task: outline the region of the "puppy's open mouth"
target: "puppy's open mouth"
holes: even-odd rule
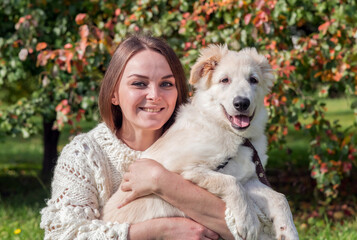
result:
[[[227,118],[231,123],[232,127],[239,130],[243,130],[249,127],[252,120],[255,114],[255,110],[251,116],[243,115],[244,114],[233,116],[229,115],[223,106],[222,107],[224,112]]]

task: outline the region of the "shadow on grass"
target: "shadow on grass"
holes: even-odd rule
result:
[[[357,176],[353,174],[350,176],[343,179],[339,188],[339,197],[330,201],[332,202],[326,202],[322,193],[317,190],[315,181],[310,176],[310,172],[305,168],[297,168],[295,165],[286,163],[285,167],[277,168],[267,168],[267,175],[273,189],[285,195],[288,200],[295,219],[300,223],[306,223],[311,222],[312,219],[323,219],[325,218],[332,222],[342,224],[346,221],[354,219],[357,214],[357,189],[354,184],[357,182]],[[357,172],[356,167],[351,172]]]
[[[26,170],[18,168],[16,169],[10,169],[4,168],[0,170],[0,201],[7,206],[13,206],[15,207],[20,205],[25,206],[32,206],[37,205],[42,208],[45,204],[44,199],[48,198],[50,193],[50,188],[48,183],[44,183],[38,176],[38,170]]]
[[[0,228],[0,239],[5,240],[9,239],[13,240],[20,239],[43,239],[43,232],[40,228],[40,211],[45,205],[45,201],[49,196],[49,184],[45,184],[36,176],[39,174],[37,170],[13,168],[1,168],[0,171]]]

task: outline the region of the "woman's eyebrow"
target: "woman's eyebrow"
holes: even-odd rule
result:
[[[134,77],[145,79],[149,79],[149,77],[143,75],[137,74],[132,74],[128,76],[129,78]],[[162,79],[167,79],[175,77],[172,75],[174,74],[168,74],[170,75],[163,76]]]
[[[134,77],[146,79],[149,79],[149,77],[143,75],[137,74],[132,74],[128,76],[129,78]]]
[[[174,74],[169,74],[171,75],[167,75],[163,77],[161,78],[163,79],[167,79],[175,77],[172,75]]]

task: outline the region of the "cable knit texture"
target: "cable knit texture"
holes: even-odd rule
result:
[[[105,124],[101,123],[89,133],[78,135],[69,144],[65,146],[59,158],[56,166],[52,183],[52,196],[47,202],[47,207],[41,210],[42,217],[40,227],[45,230],[45,239],[127,239],[129,224],[123,224],[106,222],[99,220],[101,209],[114,192],[118,189],[124,173],[132,162],[139,158],[142,152],[131,149],[115,136]],[[227,208],[226,215],[226,219],[229,229],[233,230],[236,239],[239,239],[238,235],[234,230],[234,218]]]

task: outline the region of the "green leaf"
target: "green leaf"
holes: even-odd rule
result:
[[[223,16],[224,18],[225,23],[230,24],[232,23],[232,16],[230,12],[224,12]]]

